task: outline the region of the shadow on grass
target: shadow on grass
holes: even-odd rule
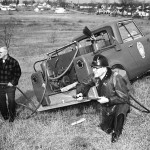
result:
[[[33,101],[32,100],[33,96],[34,98],[34,92],[30,90],[26,91],[24,94],[24,91],[22,95],[21,93],[21,96],[16,99],[17,107],[17,115],[19,115],[22,111],[26,110],[24,109],[26,108],[31,111],[31,109],[34,110],[35,109],[35,105]]]
[[[49,113],[54,113],[60,111],[66,111],[76,109],[78,110],[76,114],[77,117],[81,116],[85,114],[96,114],[94,113],[99,114],[101,112],[101,108],[100,104],[96,101],[91,101],[87,102],[81,103],[74,105],[68,106],[57,108],[52,109],[44,111],[43,113],[48,112]],[[32,107],[34,106],[30,104],[30,102],[33,98],[34,97],[35,97],[34,91],[28,90],[24,93],[27,97],[27,98],[22,94],[19,95],[21,96],[17,98],[16,101],[18,105],[17,106],[17,112],[18,114],[23,111],[24,111],[26,107],[28,109],[28,107],[29,107],[34,110],[36,107]],[[94,111],[90,112],[85,112],[84,110],[89,108],[92,107],[93,107]],[[22,106],[24,105],[28,106],[27,107]],[[35,101],[34,104],[36,103]],[[42,115],[42,112],[40,112],[41,113]],[[35,105],[37,106],[37,104]]]
[[[76,115],[77,117],[80,116],[84,115],[85,114],[96,114],[94,113],[99,114],[101,112],[101,108],[100,103],[99,103],[96,101],[88,101],[90,102],[86,102],[73,105],[63,107],[57,108],[55,108],[51,110],[47,110],[47,112],[55,112],[53,113],[60,111],[66,111],[70,110],[77,109],[78,111]],[[90,108],[90,107],[94,107],[92,108],[96,111],[92,112],[86,112],[83,110]]]
[[[26,91],[24,94],[27,96],[25,97],[22,93],[20,97],[16,99],[17,104],[18,103],[27,104],[34,96],[34,92],[30,90]],[[26,99],[26,97],[27,97],[27,98]]]
[[[88,141],[88,139],[78,136],[77,136],[73,138],[70,144],[70,150],[96,150],[92,144]]]

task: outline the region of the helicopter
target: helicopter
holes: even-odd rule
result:
[[[149,49],[150,45],[150,35],[145,36],[142,32],[138,27],[132,18],[126,18],[122,19],[119,19],[112,22],[105,23],[101,25],[95,29],[91,30],[86,26],[81,34],[73,39],[72,42],[53,51],[46,54],[48,58],[36,61],[33,66],[35,72],[31,75],[31,79],[35,95],[39,104],[36,108],[34,112],[37,111],[41,112],[46,110],[68,106],[86,102],[92,99],[97,99],[98,95],[96,87],[92,87],[88,93],[88,97],[82,101],[77,101],[76,96],[76,85],[87,80],[92,73],[92,69],[90,65],[94,56],[95,55],[100,53],[108,58],[110,66],[113,70],[120,74],[124,77],[128,84],[130,84],[130,80],[137,78],[142,75],[150,69],[150,53]],[[65,87],[69,87],[67,91],[61,90]],[[36,66],[39,65],[41,69],[39,71]]]

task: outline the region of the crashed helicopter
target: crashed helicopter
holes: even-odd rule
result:
[[[90,97],[81,101],[77,101],[75,97],[76,93],[76,85],[78,82],[82,82],[86,81],[89,76],[92,72],[90,65],[92,61],[94,55],[100,53],[108,58],[110,66],[112,69],[120,74],[128,81],[136,78],[142,75],[147,72],[150,68],[150,49],[149,51],[150,43],[150,35],[144,35],[137,26],[132,18],[126,18],[103,24],[97,28],[90,31],[87,27],[84,28],[82,34],[72,40],[72,42],[66,45],[47,54],[47,59],[39,60],[35,62],[33,66],[35,71],[31,76],[32,85],[33,85],[34,92],[39,103],[35,111],[42,111],[62,107],[72,105],[89,101],[93,98],[98,97],[97,91],[95,87],[92,87],[88,95]],[[68,87],[68,90],[64,92],[61,91],[64,87]],[[40,66],[41,70],[36,69],[38,64]]]

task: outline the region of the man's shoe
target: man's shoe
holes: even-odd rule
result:
[[[114,130],[110,128],[105,131],[108,135],[109,134],[113,132],[113,131]]]
[[[10,118],[6,116],[2,118],[4,118],[4,120],[8,120]]]
[[[119,134],[118,134],[114,132],[113,134],[112,132],[112,137],[111,142],[113,143],[117,142],[119,138]]]
[[[109,128],[108,129],[104,129],[102,125],[100,124],[97,126],[102,129],[102,130],[108,134],[112,133],[113,131],[113,129]]]
[[[14,122],[14,119],[16,118],[12,117],[14,118],[10,118],[9,121],[10,122]]]

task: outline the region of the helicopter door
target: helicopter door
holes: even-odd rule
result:
[[[148,67],[149,66],[150,66],[150,61],[147,59],[150,57],[146,57],[150,54],[149,50],[148,52],[146,51],[150,49],[145,45],[149,45],[146,43],[146,39],[142,34],[135,24],[132,20],[129,20],[125,21],[118,23],[120,33],[122,38],[123,44],[126,48],[127,49],[128,49],[130,53],[137,65],[137,72],[140,73],[146,71]],[[149,65],[147,64],[149,63]]]

